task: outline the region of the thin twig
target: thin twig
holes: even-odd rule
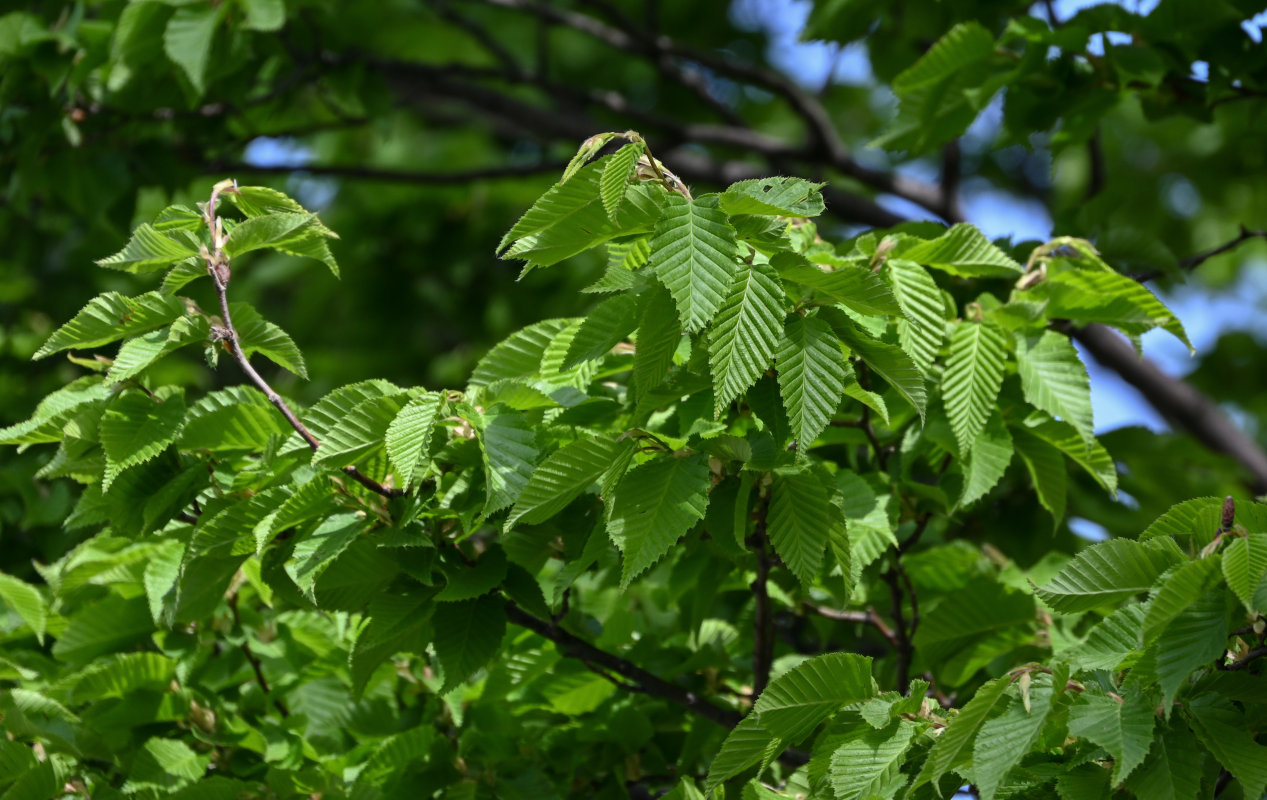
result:
[[[263,692],[267,696],[271,695],[271,688],[263,672],[261,662],[254,654],[249,646],[246,632],[242,625],[238,604],[237,592],[235,591],[228,596],[228,602],[234,621],[235,626],[242,631],[243,640],[239,647],[253,670],[258,684]],[[286,705],[279,698],[273,697],[272,701],[282,717],[288,717],[290,713]]]
[[[896,555],[893,564],[881,576],[889,589],[891,604],[891,615],[894,621],[894,645],[896,653],[896,689],[904,695],[909,691],[909,675],[913,652],[913,647],[903,607],[904,594]]]
[[[302,173],[311,175],[337,177],[375,182],[402,183],[425,185],[463,185],[480,180],[499,180],[561,172],[565,165],[559,162],[517,165],[506,165],[451,172],[433,172],[350,166],[291,164],[253,164],[242,162],[215,162],[205,171],[219,174],[226,172],[268,174]]]
[[[768,684],[773,663],[774,633],[772,611],[767,582],[772,560],[767,548],[766,521],[770,500],[768,493],[758,505],[753,535],[751,543],[756,553],[756,576],[751,585],[755,605],[753,631],[754,639],[753,664],[753,697],[759,696]]]
[[[862,623],[871,625],[880,633],[891,646],[898,647],[898,642],[895,632],[878,614],[874,608],[870,606],[865,610],[839,610],[816,604],[805,602],[802,607],[819,615],[836,621]]]
[[[1250,230],[1242,225],[1237,236],[1233,239],[1210,250],[1187,256],[1179,261],[1179,266],[1182,270],[1189,271],[1193,270],[1211,258],[1228,252],[1235,249],[1245,242],[1254,239],[1267,239],[1267,231]],[[1165,276],[1167,272],[1160,269],[1152,269],[1144,272],[1133,274],[1132,278],[1140,282],[1145,282]]]
[[[1248,651],[1244,657],[1229,664],[1224,667],[1227,671],[1237,671],[1247,669],[1251,663],[1260,658],[1267,657],[1267,645],[1261,645]]]
[[[230,259],[223,249],[228,237],[224,232],[222,222],[216,217],[216,205],[221,192],[237,190],[231,181],[223,181],[215,186],[205,209],[204,218],[211,235],[212,247],[209,251],[204,246],[202,254],[215,287],[220,307],[223,327],[213,328],[213,334],[223,341],[240,368],[282,414],[290,425],[307,443],[314,453],[321,444],[298,418],[289,406],[251,364],[241,345],[239,334],[233,324],[227,296],[227,287],[231,276]],[[362,473],[353,464],[343,468],[343,472],[368,489],[386,497],[402,496],[404,490],[386,487]]]

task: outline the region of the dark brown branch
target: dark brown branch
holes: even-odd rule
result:
[[[273,165],[260,165],[241,162],[216,162],[208,166],[206,172],[220,174],[227,172],[265,174],[307,173],[311,175],[335,177],[374,182],[403,183],[425,185],[462,185],[481,180],[499,180],[561,172],[565,165],[558,162],[535,164],[497,166],[463,171],[435,172],[348,166],[291,164]]]
[[[1242,225],[1237,237],[1215,248],[1188,256],[1179,261],[1179,266],[1182,270],[1190,271],[1198,267],[1209,259],[1233,250],[1245,242],[1254,239],[1267,239],[1267,231],[1256,231],[1247,229]],[[1166,274],[1163,270],[1156,269],[1132,275],[1135,280],[1142,282],[1153,280],[1162,277]]]
[[[206,206],[204,219],[210,232],[213,246],[211,250],[203,249],[203,256],[214,285],[220,306],[223,328],[213,328],[213,334],[222,339],[240,368],[282,414],[290,425],[308,444],[314,452],[321,444],[292,411],[289,406],[251,364],[241,345],[238,333],[232,322],[227,295],[227,286],[231,276],[228,257],[224,250],[226,239],[221,221],[216,217],[216,205],[221,191],[236,191],[231,181],[224,181],[216,186]],[[386,497],[402,496],[404,490],[386,487],[360,472],[354,465],[343,467],[343,472],[368,489]]]
[[[899,555],[895,554],[891,566],[880,576],[889,589],[891,605],[891,615],[894,621],[894,647],[896,652],[895,679],[897,690],[905,695],[909,690],[910,669],[913,656],[913,647],[904,609],[904,594]]]
[[[1267,645],[1261,645],[1248,651],[1244,657],[1226,665],[1225,669],[1229,671],[1237,671],[1246,669],[1256,660],[1267,656]]]
[[[263,692],[267,696],[271,695],[271,688],[263,672],[261,663],[250,648],[247,639],[247,633],[243,627],[238,606],[238,596],[236,590],[228,596],[228,602],[234,621],[235,627],[242,631],[243,641],[239,646],[254,673],[257,682]],[[290,713],[286,705],[279,698],[272,698],[274,705],[283,718],[288,717]]]
[[[1163,416],[1174,424],[1185,429],[1211,450],[1226,454],[1238,462],[1249,474],[1249,486],[1255,494],[1267,493],[1267,455],[1259,445],[1241,431],[1212,400],[1182,380],[1169,376],[1150,361],[1140,358],[1130,344],[1109,328],[1098,324],[1090,324],[1080,328],[1071,328],[1071,335],[1085,346],[1098,362],[1115,371],[1139,391]]]
[[[774,633],[772,610],[767,584],[770,569],[773,561],[767,547],[766,522],[770,500],[768,493],[761,501],[756,512],[755,528],[751,543],[756,555],[756,576],[750,587],[753,593],[755,605],[753,631],[754,640],[752,693],[754,697],[760,696],[768,684],[773,663]]]
[[[1085,199],[1089,200],[1097,196],[1103,189],[1107,180],[1107,174],[1102,139],[1098,127],[1088,141],[1087,146],[1089,162],[1090,176]]]
[[[805,602],[802,607],[819,615],[836,621],[862,623],[871,625],[881,634],[890,645],[896,648],[898,644],[895,632],[878,614],[873,607],[868,607],[865,611],[851,610],[839,610],[816,604]]]

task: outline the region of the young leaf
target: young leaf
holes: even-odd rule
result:
[[[303,212],[280,212],[249,218],[235,226],[225,242],[224,249],[226,254],[234,258],[252,251],[267,248],[277,248],[287,244],[292,244],[310,236],[320,235],[311,229],[311,224],[316,218],[315,214]]]
[[[870,316],[901,315],[902,310],[890,289],[881,278],[864,267],[847,265],[827,271],[797,255],[789,253],[780,253],[770,262],[784,279],[817,292],[861,314]]]
[[[1112,539],[1083,549],[1071,562],[1046,584],[1035,589],[1036,595],[1056,611],[1067,614],[1090,610],[1106,604],[1120,601],[1150,590],[1159,575],[1180,560],[1177,549],[1156,547],[1125,539]]]
[[[107,374],[107,380],[112,383],[118,383],[138,375],[155,362],[178,349],[189,345],[209,342],[210,324],[205,316],[189,314],[176,319],[169,329],[155,329],[124,342]]]
[[[661,558],[705,513],[710,485],[708,467],[699,456],[680,457],[668,456],[645,463],[626,474],[617,486],[610,502],[608,516],[608,534],[623,554],[622,588]]]
[[[362,459],[366,454],[382,447],[388,427],[408,402],[407,393],[401,393],[370,398],[359,403],[344,417],[328,430],[319,447],[312,455],[312,464],[341,468]]]
[[[56,330],[32,356],[35,361],[59,351],[74,348],[91,348],[136,335],[171,323],[186,313],[184,303],[178,299],[151,292],[130,299],[113,292],[107,292],[93,299],[69,321]]]
[[[1222,554],[1222,571],[1228,586],[1243,603],[1247,611],[1267,615],[1267,534],[1256,533],[1234,540]]]
[[[139,391],[127,391],[117,396],[102,416],[99,430],[100,440],[106,456],[106,466],[102,488],[106,491],[117,475],[125,469],[153,458],[174,442],[181,428],[185,413],[183,389],[172,393],[161,400]]]
[[[725,213],[718,208],[716,195],[690,200],[671,194],[666,202],[662,219],[655,225],[649,262],[660,280],[669,290],[677,306],[683,328],[689,332],[701,331],[713,318],[738,268],[735,236]]]
[[[535,470],[518,498],[506,524],[508,530],[520,520],[533,524],[543,522],[556,514],[588,489],[620,459],[621,451],[632,450],[633,442],[628,439],[619,440],[608,436],[596,436],[569,443],[545,459]]]
[[[810,182],[799,178],[781,177],[768,177],[741,181],[733,184],[720,196],[720,208],[729,215],[753,214],[792,217],[812,217],[821,214],[826,207],[819,191],[824,184]]]
[[[809,448],[828,423],[839,404],[845,386],[846,368],[839,340],[827,323],[812,312],[805,316],[794,315],[788,321],[777,355],[778,379],[784,406],[796,439],[804,448]]]
[[[915,724],[906,720],[898,720],[893,725],[865,733],[862,737],[849,740],[836,749],[831,756],[830,778],[837,800],[869,800],[891,781],[901,765],[916,730]]]
[[[512,334],[489,351],[477,364],[468,383],[469,387],[482,387],[499,380],[537,376],[540,372],[542,359],[547,348],[557,335],[577,320],[571,319],[551,319],[536,323]]]
[[[600,194],[603,206],[609,217],[614,220],[616,215],[616,211],[624,197],[629,186],[629,178],[645,148],[645,142],[632,142],[624,146],[604,162],[600,179]]]
[[[95,262],[100,266],[137,274],[157,271],[199,254],[196,239],[182,234],[178,231],[168,234],[157,230],[149,224],[141,224],[133,233],[127,245],[120,252]]]
[[[829,530],[836,521],[826,488],[818,478],[806,469],[778,471],[771,488],[771,498],[767,521],[767,532],[776,552],[805,588],[813,584],[821,567]]]
[[[498,650],[506,628],[506,614],[504,602],[495,595],[446,605],[441,613],[436,614],[434,620],[435,636],[434,645],[445,679],[441,692],[445,694],[467,680],[474,672],[488,663]]]
[[[892,258],[885,263],[883,273],[906,320],[898,320],[899,341],[902,348],[911,358],[922,373],[927,374],[944,341],[946,324],[944,302],[940,290],[928,272],[913,261]]]
[[[306,381],[308,377],[302,355],[292,338],[276,325],[263,319],[253,307],[245,303],[232,303],[229,309],[244,353],[247,357],[257,352]]]
[[[952,227],[936,239],[900,247],[892,253],[892,258],[900,258],[938,269],[959,277],[1014,277],[1023,271],[1021,265],[995,246],[974,226],[960,223]]]
[[[1017,336],[1017,364],[1026,401],[1035,407],[1063,420],[1074,427],[1088,445],[1094,440],[1089,378],[1086,369],[1069,339],[1053,331],[1047,331],[1035,342],[1028,341],[1023,337]]]
[[[426,446],[430,440],[441,409],[444,403],[444,396],[435,392],[425,392],[412,398],[400,411],[390,423],[385,433],[385,443],[390,463],[401,487],[413,486],[415,475],[423,474],[426,464]]]
[[[0,573],[0,600],[17,614],[20,619],[34,632],[39,642],[43,644],[48,612],[47,604],[37,588],[11,575]]]
[[[868,699],[879,693],[871,672],[871,658],[849,653],[830,653],[808,659],[772,681],[755,703],[753,710],[760,726],[778,738],[794,743],[799,742],[819,724],[845,706]]]
[[[1000,330],[987,323],[960,322],[955,324],[950,339],[950,351],[942,384],[943,402],[961,454],[966,454],[994,408],[1004,375],[1006,359],[1006,343]]]
[[[568,347],[567,355],[563,362],[563,369],[570,369],[582,361],[601,359],[630,334],[637,325],[640,307],[639,298],[631,294],[620,294],[603,301],[584,319]]]
[[[712,325],[709,344],[710,361],[714,390],[714,417],[720,417],[723,410],[757,380],[768,368],[779,340],[784,314],[784,295],[778,278],[767,265],[751,265],[738,271]]]
[[[1069,723],[1069,735],[1087,739],[1104,748],[1113,756],[1114,762],[1111,781],[1114,786],[1120,785],[1144,760],[1153,742],[1153,729],[1156,718],[1152,704],[1137,684],[1133,683],[1125,687],[1122,700],[1103,695],[1086,693],[1070,708]]]

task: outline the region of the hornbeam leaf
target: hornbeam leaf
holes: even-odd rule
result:
[[[871,698],[879,693],[871,672],[871,658],[849,653],[830,653],[808,659],[772,681],[755,703],[753,710],[761,727],[777,737],[792,743],[798,743],[817,726],[844,706]]]
[[[251,386],[237,386],[207,394],[190,407],[177,444],[179,448],[186,450],[229,451],[258,451],[264,449],[271,435],[288,434],[292,430],[282,414],[270,403],[262,392]]]
[[[1144,761],[1153,742],[1153,730],[1156,719],[1152,703],[1137,683],[1130,683],[1123,689],[1123,699],[1115,699],[1104,695],[1084,693],[1070,709],[1069,722],[1069,733],[1073,736],[1085,738],[1107,750],[1115,758],[1111,780],[1113,785],[1119,785]]]
[[[48,612],[47,604],[37,588],[15,577],[0,572],[0,600],[17,614],[20,619],[35,633],[39,642],[43,644]]]
[[[535,323],[513,334],[492,348],[477,364],[469,381],[469,387],[482,387],[499,380],[537,376],[540,372],[542,359],[548,347],[558,334],[574,323],[576,319],[551,319]]]
[[[535,470],[518,498],[506,524],[508,530],[520,520],[533,524],[542,522],[556,514],[588,489],[616,463],[621,460],[622,451],[632,450],[634,445],[630,439],[618,440],[608,436],[595,436],[567,444],[545,459]]]
[[[1035,589],[1036,595],[1055,610],[1064,613],[1076,613],[1126,599],[1150,590],[1158,576],[1181,560],[1177,548],[1160,546],[1124,539],[1111,539],[1084,549],[1049,582]]]
[[[196,239],[181,235],[178,231],[171,234],[159,231],[148,224],[141,224],[133,233],[127,245],[120,252],[95,262],[100,266],[137,274],[157,271],[199,254]]]
[[[936,239],[901,246],[893,252],[892,257],[905,259],[961,277],[1017,276],[1023,267],[991,243],[975,226],[960,223],[952,227]]]
[[[812,217],[821,214],[826,208],[819,190],[825,185],[791,177],[769,177],[742,181],[732,184],[720,197],[720,208],[729,215],[753,214],[792,217]]]
[[[107,374],[108,381],[118,383],[133,377],[143,371],[156,361],[183,347],[209,341],[210,323],[206,317],[195,314],[187,314],[176,319],[168,330],[156,329],[129,340],[122,345]]]
[[[216,27],[225,12],[224,8],[187,6],[177,9],[167,24],[163,38],[164,49],[171,61],[182,68],[198,95],[205,91],[205,79]]]
[[[512,504],[531,478],[537,454],[535,429],[519,413],[491,413],[485,416],[483,425],[479,428],[480,440],[484,458],[486,489],[485,513],[490,514]]]
[[[95,347],[142,333],[171,323],[185,314],[185,305],[180,299],[151,292],[131,298],[112,292],[107,292],[93,299],[70,320],[55,331],[32,357],[34,361],[65,349]]]
[[[644,396],[664,380],[672,364],[673,356],[682,338],[682,329],[670,295],[664,287],[658,287],[649,294],[642,313],[637,334],[634,362],[634,385],[640,396]]]
[[[973,777],[983,800],[993,800],[1005,777],[1035,743],[1055,702],[1063,692],[1068,672],[1066,668],[1058,686],[1053,686],[1053,676],[1041,675],[1035,678],[1030,691],[1030,702],[1013,701],[1005,711],[982,725],[973,747]]]
[[[444,396],[435,392],[425,392],[412,398],[390,423],[385,433],[385,443],[390,463],[402,488],[412,486],[415,475],[423,474],[427,463],[426,448],[430,440],[444,402]]]
[[[1267,614],[1267,534],[1253,533],[1248,536],[1234,540],[1223,553],[1222,570],[1227,584],[1251,613]]]
[[[622,588],[660,559],[705,513],[710,485],[710,474],[706,463],[698,456],[677,457],[667,456],[645,463],[625,474],[617,485],[610,502],[608,516],[608,534],[623,554]]]
[[[1003,381],[1006,359],[1006,345],[1002,332],[989,323],[957,322],[951,334],[949,355],[942,383],[943,401],[961,454],[967,454],[974,440],[983,428],[995,405]]]
[[[1056,657],[1081,669],[1094,669],[1115,670],[1131,666],[1139,656],[1142,624],[1148,606],[1141,604],[1129,604],[1120,608],[1091,628],[1082,642],[1057,653]]]
[[[933,85],[966,66],[990,57],[995,51],[995,40],[988,30],[977,22],[968,22],[955,25],[912,65],[896,76],[893,81],[893,90],[900,95],[907,95],[919,89]]]
[[[90,375],[80,378],[46,396],[38,405],[31,418],[0,429],[0,445],[18,445],[61,442],[65,435],[62,429],[64,424],[86,406],[103,402],[108,394],[108,385],[103,382],[100,376]]]
[[[1174,720],[1169,730],[1154,739],[1142,768],[1132,772],[1127,781],[1127,786],[1136,797],[1152,800],[1197,800],[1201,789],[1203,766],[1206,755],[1185,721]]]
[[[177,390],[161,400],[141,391],[127,391],[117,396],[102,416],[99,429],[100,440],[106,456],[106,466],[102,488],[107,490],[118,474],[127,468],[146,461],[156,456],[174,442],[182,426],[185,413],[184,390]]]
[[[777,277],[767,265],[751,265],[738,271],[712,325],[709,344],[710,362],[714,388],[714,415],[719,418],[723,410],[758,379],[768,368],[779,340],[784,314],[784,293]]]
[[[1221,554],[1216,553],[1207,557],[1181,564],[1168,576],[1154,592],[1143,622],[1140,641],[1147,644],[1175,619],[1222,580]]]
[[[807,470],[779,470],[771,487],[771,497],[767,520],[767,531],[776,552],[805,588],[813,584],[821,567],[829,530],[840,522],[830,502],[827,490],[821,481]]]
[[[387,381],[379,380],[368,380],[344,386],[334,390],[323,397],[312,407],[300,415],[306,427],[318,440],[322,439],[339,421],[349,414],[356,405],[370,398],[399,393],[403,390]],[[295,433],[287,442],[282,451],[285,455],[309,448],[308,443]]]
[[[1064,422],[1049,419],[1038,423],[1028,422],[1023,426],[1025,432],[1051,445],[1073,460],[1098,482],[1111,495],[1116,496],[1117,488],[1117,471],[1115,462],[1102,445],[1094,439],[1086,440],[1070,425]]]
[[[363,458],[369,453],[382,448],[387,430],[396,416],[408,402],[408,394],[401,393],[369,398],[359,403],[326,432],[319,448],[313,453],[312,464],[336,467],[344,467]]]
[[[905,720],[897,720],[894,724],[879,730],[868,731],[861,737],[848,740],[833,752],[830,763],[831,783],[837,800],[867,800],[881,793],[882,788],[892,780],[909,748],[916,729],[915,723]]]
[[[433,644],[445,678],[441,692],[446,693],[464,682],[477,670],[484,666],[497,652],[506,629],[506,612],[504,602],[494,594],[484,597],[446,605],[434,618],[435,638]]]
[[[301,591],[311,600],[315,600],[315,586],[317,581],[335,560],[352,545],[367,527],[366,521],[355,514],[337,514],[326,519],[312,532],[296,543],[291,557],[285,562],[284,569]]]
[[[717,755],[710,766],[705,790],[710,792],[723,782],[743,772],[752,766],[761,762],[766,752],[772,748],[781,749],[781,744],[775,736],[761,726],[756,714],[750,714],[730,731]]]
[[[624,146],[609,158],[604,160],[600,180],[600,194],[603,206],[609,218],[615,220],[616,212],[629,187],[629,178],[645,148],[645,142],[632,142]]]
[[[1216,588],[1201,596],[1171,621],[1134,668],[1141,675],[1156,674],[1162,693],[1161,707],[1169,708],[1182,687],[1190,682],[1193,672],[1220,660],[1227,647],[1228,631],[1224,588]]]
[[[961,508],[969,505],[989,492],[1003,476],[1012,459],[1014,451],[1013,440],[998,411],[994,410],[972,444],[963,465],[964,485],[956,506]]]
[[[1017,364],[1026,401],[1035,407],[1063,420],[1072,426],[1089,446],[1094,438],[1094,431],[1089,379],[1086,369],[1068,337],[1047,330],[1036,342],[1030,342],[1022,336],[1017,337]]]
[[[807,450],[825,427],[838,406],[846,383],[846,367],[839,340],[827,323],[812,312],[804,317],[795,314],[788,322],[777,355],[778,379],[784,406],[796,439]]]
[[[234,258],[245,253],[260,249],[277,247],[287,243],[292,243],[312,235],[318,235],[308,230],[316,215],[312,213],[279,212],[261,216],[251,217],[237,224],[229,234],[224,246],[225,253]]]
[[[603,301],[584,319],[568,347],[562,366],[566,370],[583,361],[601,359],[632,332],[638,323],[640,305],[638,296],[630,294],[620,294]]]
[[[1029,473],[1040,503],[1051,513],[1056,525],[1063,518],[1066,506],[1067,475],[1063,458],[1059,450],[1023,427],[1012,428],[1014,449]]]
[[[229,309],[244,353],[247,357],[258,352],[279,366],[306,380],[307,374],[303,356],[291,337],[276,325],[263,319],[253,307],[245,303],[232,303]]]
[[[712,319],[721,303],[737,269],[735,234],[724,212],[719,209],[716,194],[690,200],[672,194],[666,202],[662,219],[655,225],[649,262],[660,280],[669,290],[677,306],[683,328],[689,332],[701,331]]]
[[[979,688],[958,714],[950,719],[949,723],[932,747],[914,783],[914,789],[928,782],[936,784],[948,772],[971,760],[971,747],[983,725],[991,716],[994,709],[1011,684],[1007,677],[989,681]]]
[[[923,419],[926,411],[927,398],[923,377],[918,368],[908,355],[899,348],[877,340],[862,330],[844,312],[834,308],[823,308],[818,310],[823,319],[829,323],[841,340],[853,350],[864,363],[887,382],[914,407]]]
[[[1257,742],[1246,714],[1237,710],[1227,700],[1217,700],[1208,694],[1188,703],[1195,733],[1201,742],[1239,783],[1246,798],[1262,798],[1267,787],[1267,747]]]
[[[902,310],[890,289],[881,278],[864,267],[845,265],[833,270],[825,271],[801,256],[790,253],[780,253],[771,260],[771,265],[775,267],[784,279],[817,292],[861,314],[872,316],[890,315],[901,316]]]
[[[1130,277],[1118,273],[1080,270],[1070,270],[1049,277],[1040,287],[1040,293],[1045,291],[1049,298],[1046,313],[1049,318],[1061,318],[1081,322],[1097,322],[1113,326],[1134,337],[1159,327],[1172,334],[1195,352],[1179,319],[1144,286]]]
[[[944,342],[946,324],[944,302],[939,288],[929,273],[915,262],[903,259],[891,259],[885,263],[883,273],[906,319],[898,321],[899,341],[903,349],[910,357],[925,376]]]

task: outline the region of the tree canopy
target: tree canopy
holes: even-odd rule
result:
[[[1152,330],[1193,348],[1188,329],[1157,293],[1246,284],[1267,237],[1261,142],[1267,69],[1251,2],[1171,0],[1141,6],[836,0],[798,4],[495,0],[411,4],[152,0],[29,6],[0,16],[0,163],[5,166],[0,271],[0,468],[0,787],[7,797],[419,797],[930,798],[966,788],[979,797],[1262,797],[1267,786],[1263,667],[1267,580],[1267,479],[1258,342],[1235,328],[1198,352],[1187,381],[1137,355]],[[1137,388],[1171,429],[1096,429],[1087,356]],[[1027,215],[1036,239],[990,232]]]

